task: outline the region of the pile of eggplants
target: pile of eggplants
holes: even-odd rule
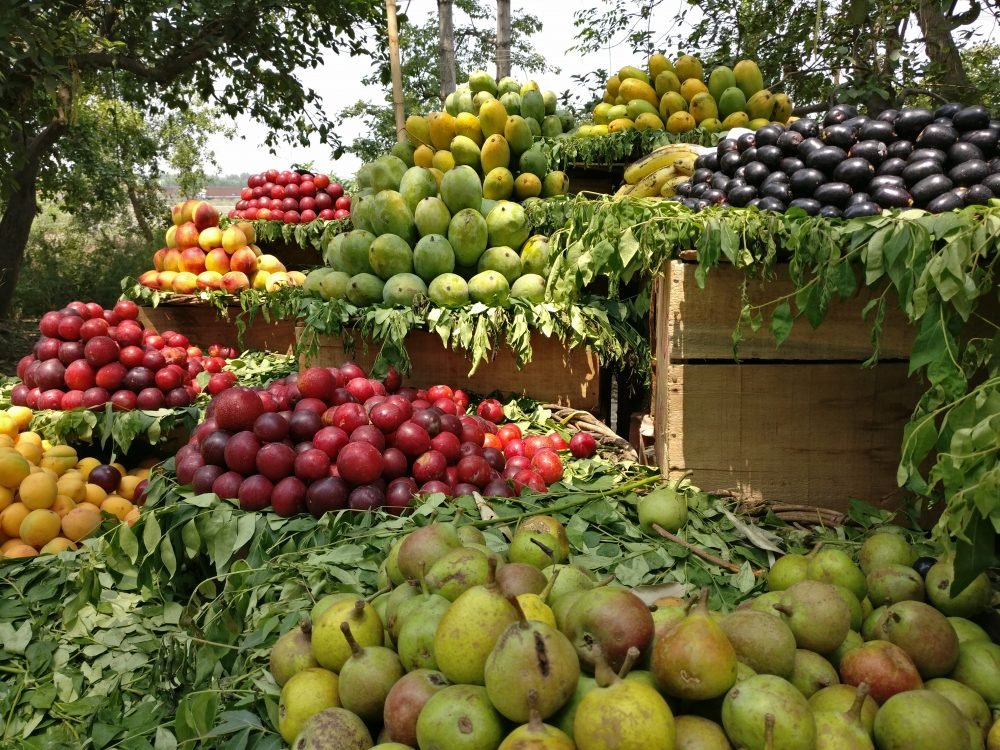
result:
[[[810,118],[797,119],[786,126],[770,124],[735,138],[721,140],[715,152],[700,155],[690,182],[678,187],[675,199],[696,210],[719,204],[782,212],[797,206],[810,215],[850,218],[878,214],[884,209],[920,208],[936,214],[972,205],[984,205],[992,197],[1000,197],[1000,121],[994,121],[985,107],[949,103],[936,109],[910,108],[887,110],[872,118],[859,115],[852,105],[836,105],[827,113],[822,123]]]

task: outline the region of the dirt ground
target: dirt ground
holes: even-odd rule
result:
[[[38,337],[37,319],[29,319],[13,320],[0,320],[0,375],[16,375],[16,363],[23,356],[30,353],[34,342]]]

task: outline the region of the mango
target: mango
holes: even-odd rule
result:
[[[399,192],[392,190],[384,190],[374,196],[372,219],[374,229],[373,233],[377,235],[392,234],[411,244],[415,242],[417,237],[413,214],[403,197]]]
[[[431,142],[434,148],[439,151],[447,149],[456,134],[456,125],[454,116],[446,112],[433,112],[428,117]]]
[[[702,92],[695,95],[691,101],[689,111],[694,118],[697,124],[706,119],[717,119],[719,114],[716,102],[709,92]]]
[[[542,197],[546,198],[568,193],[569,181],[568,175],[561,171],[552,171],[545,175],[542,181]]]
[[[543,235],[533,235],[521,247],[520,256],[523,272],[527,274],[535,274],[543,276],[547,276],[549,270],[550,254],[550,247],[548,238]]]
[[[401,238],[393,234],[382,234],[372,243],[369,249],[369,262],[375,274],[382,280],[387,280],[399,273],[411,273],[413,269],[413,255],[409,244]]]
[[[736,80],[733,72],[728,66],[718,66],[712,72],[709,77],[708,86],[709,91],[715,100],[719,101],[725,91],[730,88],[736,86]]]
[[[680,92],[684,99],[689,103],[693,100],[694,96],[700,93],[707,93],[708,90],[704,83],[700,80],[691,78],[693,79],[688,79],[682,83]]]
[[[751,120],[758,119],[764,119],[771,120],[773,111],[775,106],[775,101],[773,96],[767,89],[762,89],[747,99],[746,111]]]
[[[640,131],[649,130],[660,130],[664,129],[664,125],[659,115],[649,112],[644,112],[637,117],[635,121],[635,128]]]
[[[695,119],[689,112],[679,111],[671,115],[668,119],[666,125],[668,132],[677,134],[687,132],[693,129],[696,125]]]
[[[465,165],[477,170],[481,168],[480,155],[480,149],[476,142],[466,136],[458,135],[452,141],[450,147],[451,153],[456,165]]]
[[[505,168],[509,167],[511,154],[509,144],[502,134],[495,134],[490,136],[483,145],[480,155],[481,166],[484,173],[488,174],[495,169],[500,167]]]
[[[414,165],[419,167],[430,168],[433,163],[433,156],[434,152],[428,145],[419,145],[414,152]]]
[[[640,115],[644,113],[649,113],[658,115],[658,107],[643,99],[636,99],[629,102],[626,109],[627,114],[626,116],[633,120],[637,120]]]
[[[400,183],[399,192],[410,211],[415,211],[417,206],[424,198],[436,196],[438,191],[435,179],[428,169],[416,166],[407,170]]]
[[[380,157],[370,165],[371,185],[374,194],[384,190],[397,190],[403,175],[408,168],[405,162],[393,155],[389,154]]]
[[[399,273],[389,278],[383,289],[383,302],[390,305],[408,307],[412,306],[417,297],[426,297],[428,292],[425,282],[419,277],[411,273]]]
[[[633,66],[624,66],[619,70],[618,77],[623,85],[626,80],[637,80],[649,85],[650,79],[646,73],[638,68]]]
[[[647,82],[634,78],[630,78],[623,81],[619,90],[619,95],[625,102],[629,102],[635,99],[645,100],[655,107],[659,104],[659,98],[654,90]]]
[[[453,154],[448,150],[441,150],[435,152],[432,158],[432,168],[436,169],[444,173],[454,169],[456,163]]]
[[[670,69],[659,74],[655,80],[655,90],[657,95],[662,98],[663,95],[670,91],[679,92],[681,84],[675,72]]]
[[[514,185],[514,178],[510,170],[504,167],[496,167],[489,172],[484,179],[483,184],[483,197],[492,200],[504,200],[509,199],[513,191]]]
[[[719,97],[715,97],[717,102],[720,116],[724,119],[730,115],[737,112],[744,112],[746,107],[746,99],[741,89],[735,86],[732,86],[725,89]]]
[[[448,94],[444,101],[445,112],[455,117],[459,113],[456,101],[456,93],[454,92]]]
[[[532,117],[525,117],[524,120],[528,127],[533,138],[540,137],[541,135],[541,125],[539,121]]]
[[[562,119],[557,115],[553,114],[551,115],[547,115],[542,122],[542,135],[546,137],[555,137],[563,133]]]
[[[766,118],[756,118],[749,121],[746,127],[751,130],[755,131],[760,128],[770,124],[770,120]]]
[[[453,216],[461,210],[467,208],[478,209],[482,199],[482,186],[478,175],[475,170],[466,165],[461,165],[446,173],[442,180],[440,192],[442,198]]]
[[[391,147],[391,154],[403,161],[409,167],[414,166],[414,155],[416,148],[413,144],[405,140],[403,141],[398,141]]]
[[[606,84],[606,92],[612,96],[612,97],[617,96],[621,81],[620,77],[616,74],[609,78]]]
[[[481,92],[486,91],[495,96],[498,90],[497,83],[491,74],[483,70],[477,70],[470,74],[468,80],[469,89],[473,92]]]
[[[483,103],[479,113],[479,121],[483,136],[488,139],[491,135],[502,134],[508,117],[508,113],[500,100],[492,100]]]
[[[722,124],[717,118],[708,118],[703,120],[699,123],[699,127],[708,132],[719,132],[723,129]]]
[[[657,52],[650,56],[648,63],[649,76],[650,80],[655,81],[660,73],[667,71],[672,72],[673,66],[669,59],[664,54]]]
[[[451,217],[449,210],[443,201],[438,197],[428,197],[418,203],[414,212],[415,223],[421,236],[436,234],[442,235],[446,233]]]
[[[691,55],[684,54],[674,62],[674,69],[678,78],[682,83],[689,79],[696,79],[700,81],[703,76],[703,72],[702,65],[699,59]]]
[[[598,124],[604,124],[609,123],[608,112],[613,106],[603,101],[595,106],[593,113],[593,121]]]
[[[360,307],[376,304],[382,301],[383,295],[384,282],[378,277],[369,273],[362,273],[351,277],[347,290],[347,299],[354,305]],[[66,531],[66,519],[64,517],[63,526]],[[67,537],[76,541],[70,534],[66,533]],[[66,516],[67,519],[74,511]]]
[[[474,114],[478,117],[481,111],[482,106],[488,101],[495,101],[496,97],[488,92],[484,91],[479,91],[473,97],[473,108]]]
[[[629,117],[627,105],[613,105],[608,111],[608,115],[607,122],[609,123],[615,120]]]
[[[623,117],[614,120],[606,126],[609,133],[620,132],[624,130],[635,129],[635,123],[630,119]]]
[[[498,95],[502,95],[506,93],[520,93],[521,84],[512,77],[507,76],[499,80],[497,84],[497,91]]]
[[[746,127],[749,122],[749,116],[743,111],[734,112],[726,117],[723,121],[721,127],[722,130],[728,130],[739,127]]]
[[[473,267],[488,246],[488,232],[487,221],[477,210],[469,209],[463,209],[454,215],[449,225],[447,239],[453,250],[458,265]]]
[[[741,60],[734,66],[733,71],[736,84],[742,91],[745,97],[749,100],[753,95],[762,90],[764,86],[761,72],[756,63],[750,60]]]
[[[542,186],[540,178],[534,174],[525,172],[519,175],[514,181],[514,196],[517,201],[522,201],[531,197],[536,197],[541,194]]]
[[[500,98],[500,102],[504,107],[508,115],[520,115],[521,105],[521,98],[519,93],[511,92],[502,95]]]
[[[479,119],[476,115],[466,112],[462,112],[456,118],[456,130],[457,136],[463,136],[473,141],[477,146],[481,146],[484,140]]]
[[[783,124],[787,123],[792,114],[793,106],[789,97],[785,93],[774,94],[774,108],[771,115],[772,120]]]
[[[530,80],[521,85],[519,92],[523,98],[524,94],[530,91],[540,91],[540,88],[536,81]]]
[[[470,296],[473,301],[480,302],[486,305],[496,307],[505,306],[509,300],[510,287],[505,277],[496,271],[484,271],[473,276],[469,281],[468,287]]]
[[[507,201],[500,201],[486,218],[486,222],[488,230],[489,246],[505,246],[519,249],[529,236],[529,224],[523,208],[518,204]]]
[[[504,136],[513,154],[520,154],[529,149],[533,143],[533,137],[530,128],[524,118],[518,115],[510,115],[507,120],[504,131]]]
[[[455,117],[462,113],[473,113],[472,92],[467,89],[458,89],[455,93],[455,105],[457,110],[454,114]]]
[[[419,115],[410,115],[405,122],[405,128],[407,136],[413,145],[426,145],[430,143],[430,128],[428,120],[424,117]]]
[[[669,92],[662,97],[660,102],[659,109],[661,117],[664,121],[668,120],[670,116],[677,112],[686,112],[688,108],[688,102],[679,92]]]
[[[539,91],[526,91],[521,98],[521,116],[534,119],[539,123],[545,118],[545,108],[543,96]]]

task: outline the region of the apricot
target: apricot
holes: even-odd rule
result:
[[[0,448],[13,448],[15,445],[15,441],[8,436],[4,435],[0,435]]]
[[[116,468],[121,476],[125,476],[128,472],[124,465],[118,462],[110,464],[110,465]]]
[[[127,475],[122,478],[119,487],[118,494],[131,502],[134,498],[135,490],[138,485],[145,478],[132,475]]]
[[[84,501],[92,504],[98,507],[105,501],[109,494],[100,486],[92,483],[86,483],[84,491]]]
[[[46,449],[40,465],[45,468],[49,468],[56,472],[60,476],[77,465],[78,459],[75,449],[70,446],[53,446],[47,450]]]
[[[5,412],[0,412],[0,435],[6,435],[13,439],[18,435],[19,429],[17,423]]]
[[[37,548],[43,546],[58,536],[61,529],[61,518],[54,512],[47,509],[34,509],[22,521],[20,528],[20,537],[25,543]]]
[[[6,554],[7,550],[20,545],[25,544],[20,538],[16,536],[8,539],[1,544],[0,545],[0,554]]]
[[[83,502],[86,495],[84,481],[77,477],[68,477],[64,476],[59,478],[57,481],[58,494],[64,495],[70,498],[75,502]]]
[[[57,536],[39,549],[40,554],[57,554],[64,551],[77,549],[78,545],[65,537]]]
[[[0,453],[0,485],[12,490],[17,488],[24,479],[30,474],[31,466],[27,460],[13,449]]]
[[[123,521],[128,512],[134,507],[128,500],[118,495],[108,495],[106,500],[100,505],[100,510],[118,517],[119,521]]]
[[[77,503],[67,496],[61,494],[57,496],[55,501],[50,509],[55,512],[62,518],[70,511],[76,507],[77,507]]]
[[[40,472],[29,475],[22,481],[18,492],[21,502],[31,510],[50,508],[55,501],[58,491],[57,480],[44,472]]]
[[[17,443],[34,444],[41,448],[43,442],[41,437],[38,433],[31,431],[21,432],[17,438]]]
[[[7,558],[24,558],[37,556],[38,554],[37,550],[27,544],[21,543],[10,549],[3,554]]]
[[[41,447],[30,442],[19,442],[15,447],[16,451],[32,464],[37,465],[41,460],[43,453]]]
[[[23,406],[12,406],[7,409],[7,413],[14,421],[20,430],[26,430],[33,416],[33,412],[30,408]]]
[[[31,510],[22,503],[16,501],[0,512],[0,527],[8,537],[18,537],[21,523]]]
[[[124,522],[131,526],[140,518],[140,511],[138,507],[133,506],[133,508],[126,514],[124,518]]]
[[[0,511],[9,506],[14,500],[14,493],[9,489],[5,487],[0,487]]]
[[[65,537],[75,542],[79,541],[89,535],[100,526],[102,520],[99,513],[95,507],[91,506],[94,510],[86,509],[87,504],[82,504],[67,513],[62,519],[61,528]]]
[[[84,479],[88,479],[91,470],[100,465],[100,461],[93,457],[84,457],[78,461],[76,468],[82,475]]]

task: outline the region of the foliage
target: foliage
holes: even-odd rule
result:
[[[280,221],[262,220],[254,220],[249,223],[253,225],[256,237],[256,244],[266,252],[270,252],[269,245],[291,244],[303,248],[311,248],[323,253],[335,235],[352,230],[349,218],[336,220],[316,219],[310,222],[297,224],[286,224]],[[245,220],[222,218],[219,226],[224,229],[232,223],[241,222]]]
[[[708,132],[699,128],[683,133],[675,134],[660,130],[649,130],[641,131],[633,128],[606,135],[581,137],[570,134],[540,139],[537,144],[549,156],[549,169],[565,169],[568,165],[607,166],[620,165],[637,159],[660,146],[672,143],[690,143],[707,146],[715,146],[720,139],[720,134]]]
[[[962,50],[961,54],[963,62],[971,82],[978,94],[978,103],[984,104],[992,113],[1000,112],[1000,44],[992,43],[983,43]]]
[[[439,35],[437,14],[431,14],[424,23],[413,23],[402,13],[399,17],[399,36],[401,69],[406,113],[411,114],[441,110],[438,44]],[[360,100],[340,112],[340,122],[362,117],[365,135],[358,137],[347,149],[367,163],[387,152],[397,140],[392,104],[387,40],[384,27],[379,27],[380,52],[376,57],[374,70],[362,80],[368,86],[383,87],[385,104],[376,104],[369,100]],[[474,70],[493,68],[496,39],[495,14],[490,5],[480,0],[457,0],[454,5],[463,15],[457,15],[454,31],[456,79],[461,82]],[[543,73],[551,69],[544,56],[534,50],[530,39],[543,28],[536,16],[515,10],[512,14],[512,45],[511,52],[512,72],[520,71],[525,75]]]

